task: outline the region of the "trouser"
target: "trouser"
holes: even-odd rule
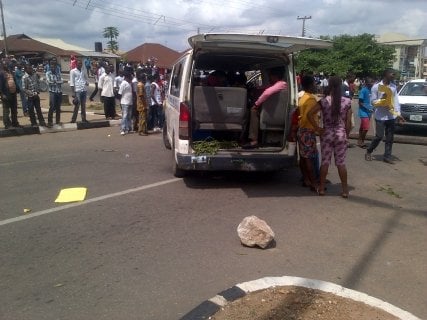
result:
[[[393,119],[391,120],[375,120],[376,128],[376,133],[367,150],[368,153],[372,153],[376,148],[379,144],[385,135],[385,144],[384,159],[389,159],[391,158],[393,139],[394,141],[395,120]]]
[[[2,100],[3,108],[3,121],[5,128],[7,128],[11,126],[19,126],[17,115],[17,94],[15,93],[8,93],[10,94],[6,94],[6,99]],[[10,115],[11,117],[8,116]]]
[[[62,92],[49,92],[49,101],[48,120],[48,124],[52,125],[53,123],[53,114],[55,111],[55,116],[56,124],[60,123],[61,110],[62,96]]]
[[[23,112],[24,114],[28,112],[27,96],[26,98],[24,91],[21,88],[20,95],[21,101]]]
[[[76,122],[77,117],[79,108],[81,105],[81,117],[82,121],[86,122],[86,105],[87,91],[78,91],[80,92],[76,92],[77,104],[74,105],[74,108],[72,117],[71,122]]]
[[[258,141],[259,130],[260,114],[259,110],[258,110],[251,108],[250,113],[249,127],[249,131],[248,138],[252,141]]]
[[[108,118],[114,118],[116,114],[115,107],[115,98],[114,96],[112,97],[103,97],[104,109],[105,117]]]
[[[147,133],[147,110],[145,107],[144,109],[139,111],[139,115],[138,132],[141,133]]]
[[[37,125],[36,117],[36,113],[39,123],[39,125],[45,126],[45,123],[43,115],[41,110],[40,103],[40,99],[38,95],[31,97],[29,97],[27,101],[28,103],[28,110],[30,118],[31,124],[32,125]]]
[[[122,116],[121,127],[121,131],[127,132],[132,131],[132,125],[131,121],[132,115],[132,105],[122,104],[121,103],[122,111]]]
[[[98,84],[99,83],[95,82],[95,88],[94,90],[90,96],[89,100],[90,99],[92,101],[94,97],[95,97],[98,91]]]

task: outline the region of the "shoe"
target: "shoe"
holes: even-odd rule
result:
[[[366,152],[365,156],[365,160],[368,161],[372,161],[372,157],[371,153],[367,152]]]
[[[341,193],[341,197],[345,199],[347,199],[349,195],[347,194],[349,193],[343,193],[345,192]]]
[[[71,120],[70,123],[76,123],[76,121],[75,120]]]
[[[45,122],[41,123],[40,122],[40,126],[46,127],[47,126]]]
[[[125,131],[121,131],[120,133],[122,136],[126,134]]]
[[[389,164],[394,165],[395,164],[393,160],[392,162],[392,160],[388,158],[384,158],[383,161]]]
[[[358,148],[359,147],[363,149],[366,149],[367,147],[367,145],[365,144],[358,144]]]
[[[52,128],[53,127],[53,123],[48,123],[47,126],[48,128]]]
[[[148,133],[146,132],[139,132],[138,134],[141,136],[148,136]]]

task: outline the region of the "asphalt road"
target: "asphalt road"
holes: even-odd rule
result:
[[[123,319],[171,320],[179,318],[201,302],[238,283],[269,276],[298,276],[333,282],[368,294],[393,304],[422,318],[427,318],[427,272],[427,244],[426,240],[427,220],[427,147],[402,144],[394,144],[395,166],[381,162],[382,143],[375,154],[373,162],[363,160],[364,149],[349,148],[348,159],[350,198],[346,200],[339,197],[338,177],[334,165],[330,171],[327,197],[320,197],[300,186],[298,170],[294,168],[276,175],[215,174],[193,175],[184,179],[173,179],[171,172],[171,153],[162,147],[160,134],[143,137],[136,135],[120,136],[117,127],[49,134],[1,138],[0,165],[0,319],[14,320],[37,319]],[[253,214],[265,219],[276,233],[276,247],[268,250],[246,248],[241,246],[235,229],[244,217]],[[61,188],[88,187],[87,200],[67,206],[53,203]],[[24,215],[24,208],[32,210]]]

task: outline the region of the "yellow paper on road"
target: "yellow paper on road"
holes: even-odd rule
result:
[[[86,198],[87,188],[81,187],[77,187],[79,188],[72,188],[62,189],[59,194],[55,202],[60,203],[75,202],[82,201]]]

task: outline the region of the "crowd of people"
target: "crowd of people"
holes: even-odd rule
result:
[[[370,77],[363,79],[358,87],[354,86],[354,79],[351,75],[345,79],[335,76],[329,77],[322,91],[322,98],[318,99],[318,90],[316,78],[311,75],[305,75],[300,78],[300,89],[298,106],[294,112],[292,119],[292,127],[289,140],[298,142],[300,161],[300,167],[303,179],[303,185],[316,192],[321,196],[325,194],[328,169],[333,155],[341,182],[341,196],[346,199],[349,194],[347,179],[347,171],[345,163],[347,150],[349,146],[348,139],[349,134],[354,125],[354,120],[351,107],[351,101],[357,87],[358,109],[358,115],[360,119],[359,136],[357,144],[360,148],[366,149],[365,160],[371,161],[373,152],[385,136],[385,144],[383,161],[393,165],[392,150],[394,131],[396,123],[405,122],[400,113],[400,107],[397,95],[397,88],[394,82],[395,75],[393,69],[386,69],[383,73],[382,78],[377,81]],[[369,145],[365,144],[366,135],[369,130],[372,114],[375,120],[375,136]],[[317,147],[317,136],[320,140],[320,156]]]
[[[74,107],[70,123],[76,123],[79,111],[83,123],[88,122],[86,115],[86,103],[88,98],[91,102],[99,95],[100,100],[103,104],[106,120],[121,119],[120,135],[137,132],[141,135],[146,135],[151,132],[162,132],[164,118],[163,105],[167,83],[153,63],[140,64],[133,66],[129,64],[119,63],[117,73],[114,66],[106,61],[91,60],[87,58],[83,59],[71,55],[70,62],[70,72],[69,83]],[[29,117],[32,126],[42,126],[51,127],[55,124],[61,124],[61,114],[63,74],[55,56],[45,64],[42,71],[45,75],[49,94],[49,109],[46,123],[41,109],[40,102],[41,83],[39,73],[26,61],[19,61],[7,58],[2,59],[0,67],[0,90],[3,107],[3,121],[5,129],[22,127],[18,121],[18,95],[20,95],[21,104],[24,117]],[[89,82],[92,77],[94,78],[95,89],[88,95]],[[116,104],[120,106],[122,117],[118,115]],[[53,118],[55,113],[55,123]]]

